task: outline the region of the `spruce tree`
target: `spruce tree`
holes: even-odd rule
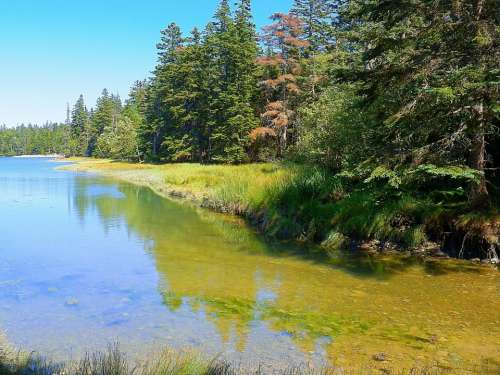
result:
[[[198,161],[200,156],[200,140],[203,124],[200,117],[204,99],[203,90],[203,82],[205,78],[201,69],[202,56],[201,37],[198,30],[194,29],[190,38],[187,39],[183,48],[177,51],[175,63],[170,64],[169,73],[169,83],[171,90],[165,98],[165,105],[168,109],[169,117],[169,124],[162,145],[165,157],[169,160],[178,161]]]
[[[71,113],[71,122],[70,126],[71,130],[71,144],[69,148],[69,153],[72,155],[84,155],[87,145],[87,138],[86,134],[89,124],[89,114],[85,105],[83,95],[80,96],[75,104]]]
[[[209,154],[209,161],[229,163],[235,163],[243,161],[247,158],[246,152],[249,142],[249,133],[258,123],[252,103],[256,87],[255,62],[258,52],[255,28],[252,21],[250,2],[245,0],[240,2],[233,19],[227,0],[222,0],[215,16],[215,20],[212,25],[213,30],[206,39],[206,58],[210,67],[213,88],[208,105],[210,109],[208,123],[210,127]]]
[[[310,43],[310,50],[313,52],[325,51],[333,46],[335,42],[335,27],[338,22],[341,10],[346,0],[295,0],[290,13],[297,18],[301,19],[304,24],[304,33],[307,39]]]
[[[119,97],[109,93],[107,89],[103,89],[101,96],[97,100],[96,106],[91,117],[91,123],[88,135],[88,143],[87,154],[90,156],[94,154],[95,148],[98,140],[100,136],[105,130],[107,128],[113,127],[116,123],[120,115],[122,107],[121,101]]]
[[[148,156],[152,159],[157,159],[161,158],[161,145],[171,122],[169,110],[165,105],[165,101],[172,92],[171,81],[172,67],[176,61],[178,53],[184,42],[180,28],[175,23],[171,23],[166,29],[161,32],[161,41],[157,44],[158,54],[158,62],[147,90],[146,97],[146,120],[139,129],[140,147],[142,153]]]
[[[85,106],[83,95],[80,96],[74,106],[71,115],[71,124],[72,134],[77,137],[78,137],[84,133],[87,124],[88,118],[88,112]]]
[[[228,131],[228,119],[231,115],[228,111],[234,99],[234,95],[229,90],[233,72],[233,49],[235,38],[235,28],[230,9],[228,0],[221,0],[218,8],[215,14],[215,19],[213,23],[214,31],[207,40],[207,44],[209,53],[206,57],[215,69],[215,74],[210,76],[213,80],[210,84],[214,86],[213,95],[209,98],[210,114],[209,122],[211,127],[209,143],[210,141],[209,161],[223,162],[227,159],[225,149],[231,142],[231,135]]]
[[[256,103],[258,94],[257,85],[257,65],[256,63],[259,51],[257,41],[257,35],[252,15],[251,0],[240,0],[235,17],[235,22],[237,37],[235,68],[235,80],[233,84],[233,89],[238,96],[234,108],[234,116],[228,121],[234,125],[232,129],[234,136],[233,140],[236,146],[232,151],[235,157],[233,161],[242,161],[246,159],[245,153],[249,144],[249,135],[253,129],[257,128],[258,123]]]
[[[161,38],[159,42],[156,47],[157,47],[160,65],[165,65],[171,63],[175,61],[175,55],[178,49],[182,44],[184,40],[182,34],[180,27],[174,23],[170,23],[167,28],[161,31]]]
[[[479,1],[432,1],[419,0],[369,1],[353,0],[350,7],[353,27],[351,31],[362,54],[362,62],[346,76],[355,78],[363,85],[360,93],[364,99],[363,110],[374,119],[373,148],[379,161],[393,167],[423,165],[468,165],[480,177],[470,190],[470,201],[481,204],[488,201],[488,163],[493,163],[492,154],[498,130],[498,63],[500,59],[499,36],[499,0]]]
[[[141,116],[145,116],[146,104],[146,98],[148,87],[146,79],[141,81],[136,81],[131,88],[129,93],[129,97],[126,102],[126,107],[133,107]]]
[[[217,56],[217,44],[213,42],[215,38],[216,28],[214,22],[209,22],[206,26],[202,34],[202,62],[201,69],[205,78],[204,81],[203,90],[205,99],[202,117],[204,123],[203,130],[203,137],[201,140],[201,163],[210,163],[212,160],[212,134],[217,124],[218,98],[220,93],[219,82],[219,75],[220,75],[218,63],[215,57]]]

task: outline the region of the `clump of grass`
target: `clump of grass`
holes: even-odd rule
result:
[[[51,375],[64,373],[65,366],[50,361],[43,357],[33,353],[29,354],[22,353],[18,353],[7,357],[0,356],[0,375]],[[83,372],[79,372],[78,374],[87,375]]]
[[[173,375],[196,374],[204,375],[205,374],[224,374],[223,368],[222,364],[218,364],[214,361],[203,360],[195,354],[189,353],[180,354],[170,350],[164,350],[164,351],[154,356],[155,357],[133,371],[133,375]]]
[[[99,374],[114,375],[127,374],[131,372],[128,361],[123,353],[119,349],[117,344],[108,347],[107,352],[96,352],[92,354],[86,354],[83,359],[76,364],[72,370],[70,363],[69,370],[82,375],[90,375]]]
[[[265,190],[265,196],[260,205],[258,211],[264,212],[263,225],[264,229],[277,237],[286,238],[293,238],[310,241],[321,241],[325,239],[331,228],[330,222],[334,214],[334,205],[339,196],[343,195],[341,181],[323,170],[315,168],[308,168],[294,166],[294,173],[289,178],[267,186]]]
[[[433,203],[423,199],[419,199],[409,195],[391,196],[387,197],[379,192],[367,191],[353,192],[348,198],[343,200],[336,205],[336,212],[332,220],[333,226],[340,232],[360,238],[393,241],[403,246],[410,247],[418,247],[428,240],[424,228],[425,219],[432,211]]]
[[[321,243],[321,247],[326,250],[330,252],[337,252],[343,250],[344,250],[348,243],[348,238],[344,235],[341,233],[335,231],[331,231],[333,232],[330,232],[326,239]]]

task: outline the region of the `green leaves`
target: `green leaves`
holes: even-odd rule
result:
[[[414,190],[420,184],[424,184],[439,180],[449,184],[450,186],[456,183],[462,184],[465,186],[472,184],[478,184],[483,176],[481,172],[465,166],[438,166],[431,164],[426,164],[415,167],[407,168],[392,169],[385,165],[380,165],[374,168],[368,177],[363,182],[367,184],[381,182],[392,188],[398,189],[403,187],[407,190]]]
[[[483,176],[481,172],[465,166],[448,166],[440,167],[431,164],[419,165],[416,169],[408,171],[406,175],[416,178],[421,178],[427,180],[434,178],[442,178],[465,182],[471,184],[478,184]]]
[[[399,188],[402,182],[401,177],[396,173],[392,170],[385,166],[377,166],[372,172],[370,176],[363,182],[367,183],[371,183],[380,180],[387,181],[388,185],[394,188]]]

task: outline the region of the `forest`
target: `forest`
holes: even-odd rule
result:
[[[499,246],[500,128],[500,11],[500,0],[389,0],[295,0],[291,12],[271,14],[269,25],[258,31],[254,25],[250,0],[238,0],[234,7],[228,0],[221,0],[211,23],[188,33],[173,22],[160,33],[157,65],[149,78],[134,83],[126,101],[104,89],[96,104],[89,110],[82,95],[68,112],[66,123],[0,129],[0,155],[55,153],[139,162],[167,163],[238,164],[270,162],[303,166],[301,175],[269,203],[281,220],[254,219],[288,227],[292,237],[304,236],[334,246],[356,239],[390,240],[404,246],[416,247],[437,241],[448,254],[472,257],[487,255],[492,258]]]

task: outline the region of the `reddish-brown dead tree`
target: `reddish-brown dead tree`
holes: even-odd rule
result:
[[[265,77],[261,84],[266,100],[265,110],[261,115],[263,122],[263,127],[255,129],[250,135],[254,139],[261,137],[275,137],[277,142],[277,154],[281,157],[289,142],[289,135],[292,129],[295,114],[296,100],[301,91],[299,83],[299,76],[301,72],[300,60],[310,43],[303,39],[303,21],[289,14],[277,13],[270,18],[275,22],[264,28],[262,39],[267,48],[267,55],[258,60],[258,64],[264,67]]]

